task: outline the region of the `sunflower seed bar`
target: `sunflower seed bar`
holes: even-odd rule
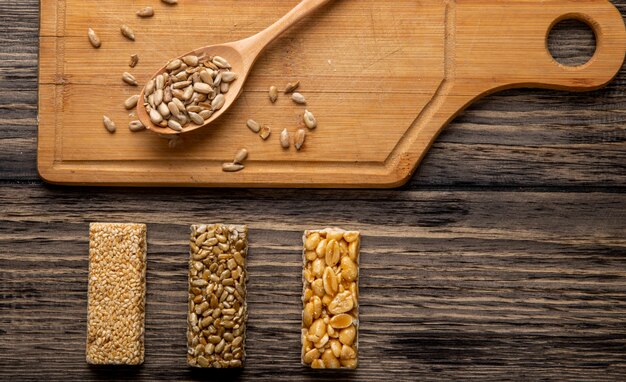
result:
[[[216,225],[195,225],[191,227],[189,272],[189,305],[187,338],[188,342],[188,364],[193,367],[204,368],[242,368],[245,360],[245,340],[247,315],[246,292],[246,282],[247,278],[246,261],[248,246],[248,228],[244,225],[239,226],[215,224]]]
[[[140,224],[91,223],[90,228],[88,304],[86,358],[87,363],[97,365],[138,365],[144,362],[144,331],[146,278],[146,255],[147,251],[146,234],[146,225]]]
[[[358,307],[358,289],[360,233],[334,228],[314,231],[305,231],[303,238],[304,249],[303,254],[303,290],[302,341],[302,363],[311,367],[332,369],[343,368],[356,368],[358,364],[358,328],[359,324]]]

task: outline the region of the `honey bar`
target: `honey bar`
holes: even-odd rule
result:
[[[142,224],[117,224],[91,223],[90,228],[87,335],[86,352],[87,363],[97,365],[138,365],[143,363],[144,357],[145,282],[147,246],[146,239],[146,226]]]
[[[247,226],[241,226],[214,224],[216,225],[195,225],[191,227],[189,272],[189,304],[187,337],[188,343],[188,364],[193,367],[204,368],[240,368],[244,366],[247,313],[246,294],[246,282],[247,278],[246,261],[248,246],[247,236],[248,232]]]
[[[346,368],[355,369],[358,364],[358,329],[359,325],[358,306],[358,289],[360,238],[359,232],[332,229],[305,231],[303,238],[303,263],[303,306],[301,339],[302,343],[302,363],[313,368],[322,368],[333,369]]]

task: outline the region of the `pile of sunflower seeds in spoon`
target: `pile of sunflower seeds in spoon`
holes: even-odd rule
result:
[[[182,132],[184,127],[191,123],[202,126],[215,112],[223,107],[226,100],[224,95],[228,92],[232,83],[237,80],[238,74],[231,71],[231,65],[227,60],[219,56],[207,57],[199,57],[191,55],[170,61],[166,67],[166,71],[150,81],[146,84],[144,95],[144,106],[154,124],[163,127],[168,127],[177,132]]]

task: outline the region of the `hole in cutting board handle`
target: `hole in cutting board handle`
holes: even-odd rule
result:
[[[547,42],[547,48],[553,58],[560,64],[570,67],[579,67],[584,65],[590,61],[594,55],[597,49],[597,36],[592,26],[586,21],[579,17],[573,16],[567,16],[556,21],[548,33]]]

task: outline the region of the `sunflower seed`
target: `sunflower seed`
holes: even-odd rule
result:
[[[317,126],[317,122],[315,116],[310,111],[306,110],[303,116],[304,124],[310,129],[315,129]]]
[[[193,83],[190,81],[178,81],[180,82],[176,82],[173,84],[171,86],[172,89],[182,89],[187,87]]]
[[[173,91],[172,89],[172,94],[174,98],[173,97],[173,101],[177,99],[180,100],[184,99],[184,94],[183,90],[178,89],[174,89]]]
[[[129,123],[129,130],[132,132],[138,132],[146,129],[145,128],[145,127],[141,121],[137,120],[136,120]]]
[[[172,102],[174,103],[179,111],[179,113],[185,112],[186,109],[185,106],[181,100],[177,98],[174,98]]]
[[[91,44],[94,48],[100,48],[101,44],[101,40],[100,39],[96,33],[92,28],[88,28],[88,38]]]
[[[172,119],[171,118],[168,122],[168,126],[173,130],[177,131],[178,132],[182,132],[183,128],[182,128],[181,124]]]
[[[116,125],[115,124],[107,115],[103,116],[103,122],[105,127],[109,133],[115,133],[116,129]]]
[[[224,106],[225,102],[225,96],[221,94],[220,94],[215,97],[211,104],[213,110],[218,110],[222,108]]]
[[[146,97],[150,95],[154,92],[155,88],[155,80],[150,80],[147,84],[145,88],[144,94]]]
[[[295,92],[292,95],[292,99],[295,103],[300,104],[306,104],[306,100],[304,96],[301,93]]]
[[[218,73],[215,77],[213,81],[213,86],[216,87],[220,86],[220,85],[222,81],[222,73]]]
[[[137,65],[139,61],[139,56],[136,54],[132,54],[130,58],[129,65],[132,69],[133,68]]]
[[[260,137],[264,140],[267,140],[271,134],[271,129],[269,126],[265,125],[263,126],[262,126],[259,133]]]
[[[170,87],[166,87],[163,98],[163,102],[166,103],[167,103],[171,102],[173,97],[172,94],[172,90]]]
[[[190,55],[182,58],[182,61],[190,67],[195,67],[197,66],[199,61],[197,56],[191,55]]]
[[[220,92],[223,94],[227,94],[230,89],[230,87],[229,83],[223,82],[220,85]]]
[[[298,81],[294,83],[288,83],[284,91],[285,94],[288,94],[293,92],[298,89],[300,85],[300,81]]]
[[[237,172],[242,170],[245,168],[244,166],[240,164],[230,163],[224,163],[222,166],[222,170],[225,172]]]
[[[138,83],[135,77],[129,73],[128,72],[124,72],[122,76],[123,81],[132,86],[138,86]]]
[[[120,27],[120,28],[122,35],[128,39],[134,41],[135,39],[135,35],[133,31],[128,25],[125,24]]]
[[[154,102],[155,106],[156,106],[160,105],[163,101],[163,97],[164,93],[163,89],[157,89],[154,94]]]
[[[204,110],[199,113],[199,114],[205,121],[209,119],[212,116],[213,112],[214,111],[208,110]]]
[[[288,130],[286,128],[281,132],[280,139],[280,143],[281,145],[284,149],[288,149],[290,146],[290,138]]]
[[[202,70],[204,71],[199,72],[200,80],[201,78],[202,82],[208,83],[212,83],[213,82],[213,78],[211,73],[207,70]]]
[[[306,137],[306,130],[302,129],[299,129],[296,134],[295,141],[295,146],[297,150],[300,150],[304,144]]]
[[[157,110],[153,109],[152,109],[149,114],[151,121],[155,124],[159,124],[163,121],[163,117]]]
[[[230,63],[225,59],[219,56],[215,56],[214,58],[213,56],[212,63],[215,64],[218,68],[225,69],[230,69],[231,67]]]
[[[156,77],[155,88],[156,89],[163,89],[165,85],[165,77],[161,74]]]
[[[148,6],[136,12],[136,15],[139,17],[145,18],[154,16],[154,10],[152,7]]]
[[[186,74],[186,71],[181,71],[181,72],[175,75],[174,78],[178,81],[184,81],[188,80],[189,76],[187,72]]]
[[[246,124],[249,129],[255,133],[259,133],[261,126],[255,121],[251,119],[249,119]]]
[[[184,90],[183,95],[183,100],[187,101],[191,99],[194,93],[194,90],[192,85],[190,85]]]
[[[180,110],[177,106],[175,102],[172,101],[167,104],[167,106],[170,111],[172,115],[176,116],[176,117],[180,115]],[[179,99],[174,99],[177,100]]]
[[[136,107],[139,99],[139,95],[134,95],[130,97],[124,102],[124,105],[127,110],[128,110],[132,109]]]
[[[233,162],[235,164],[241,164],[247,159],[248,155],[248,151],[244,148],[245,149],[240,149],[237,153]]]
[[[277,101],[278,97],[278,89],[274,86],[270,86],[269,91],[269,98],[272,103],[274,103]]]
[[[182,125],[180,126],[186,126],[189,122],[189,120],[185,114],[180,114],[179,116],[175,117],[177,121]]]
[[[238,75],[237,74],[233,72],[228,71],[222,73],[222,81],[228,83],[235,81],[238,77]]]
[[[212,89],[211,85],[205,83],[199,82],[200,83],[195,83],[193,86],[193,88],[196,92],[204,94],[210,94],[212,91],[213,93],[213,87]]]
[[[165,103],[162,103],[158,105],[157,109],[158,111],[164,118],[168,118],[171,114],[171,112],[168,107]]]
[[[166,70],[171,71],[178,69],[181,66],[182,62],[180,59],[176,59],[167,64],[166,69]]]
[[[194,112],[190,112],[188,113],[191,120],[191,121],[197,125],[203,125],[205,121],[204,120],[200,115]]]

